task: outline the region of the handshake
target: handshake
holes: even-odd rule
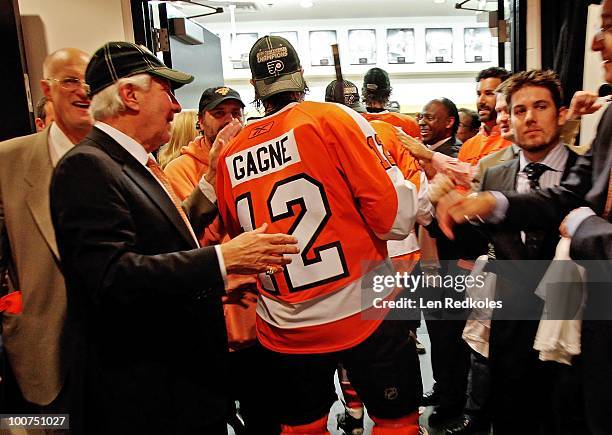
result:
[[[466,196],[460,193],[455,189],[456,185],[451,178],[443,174],[436,174],[430,184],[428,194],[430,200],[435,207],[436,211],[436,217],[439,227],[449,239],[454,240],[453,227],[457,224],[468,223],[477,225],[485,223],[487,218],[492,215],[496,205],[496,199],[494,195],[489,192],[472,193]]]

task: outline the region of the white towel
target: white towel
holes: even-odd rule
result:
[[[487,308],[481,309],[473,309],[467,321],[463,331],[462,338],[472,349],[487,358],[489,354],[489,340],[491,324],[492,309]],[[488,261],[487,255],[482,255],[476,259],[475,265],[470,274],[474,278],[480,275],[484,275],[484,285],[481,287],[475,285],[466,288],[467,296],[475,300],[493,300],[495,295],[496,281],[496,274],[483,271]]]
[[[581,324],[582,313],[586,299],[586,292],[584,283],[585,269],[572,262],[567,260],[571,260],[569,254],[571,239],[567,238],[562,238],[557,246],[554,260],[565,260],[567,261],[553,261],[538,286],[535,293],[545,301],[544,308],[534,343],[534,349],[540,351],[539,358],[544,361],[556,361],[564,364],[571,365],[572,356],[580,354]],[[574,299],[576,295],[581,296],[581,303],[573,319],[547,319],[551,316],[552,304],[568,304],[573,302],[565,299]],[[575,284],[577,293],[568,292],[552,293],[547,290],[559,283],[567,284],[571,283]]]

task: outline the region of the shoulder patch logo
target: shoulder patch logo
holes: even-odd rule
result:
[[[274,123],[274,121],[273,121],[266,124],[264,124],[260,126],[254,127],[250,134],[249,133],[248,139],[251,139],[258,136],[266,133],[270,131]]]

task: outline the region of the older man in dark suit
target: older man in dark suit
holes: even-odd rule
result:
[[[200,248],[195,233],[215,216],[216,206],[204,196],[215,199],[210,182],[214,182],[219,148],[241,128],[239,122],[232,122],[221,132],[213,145],[210,168],[188,201],[191,206],[183,209],[168,181],[150,153],[169,140],[171,118],[181,109],[171,89],[193,81],[192,76],[168,68],[146,49],[130,43],[112,41],[97,50],[87,68],[86,79],[92,96],[91,111],[96,122],[91,133],[60,162],[54,174],[51,191],[52,214],[66,279],[70,308],[82,328],[85,360],[85,434],[161,434],[226,433],[227,396],[225,371],[227,342],[221,302],[226,273],[272,273],[289,262],[282,254],[298,252],[294,237],[264,233],[265,227],[246,233],[222,245]]]

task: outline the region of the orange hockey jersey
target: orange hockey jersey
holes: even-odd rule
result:
[[[292,261],[283,272],[268,276],[260,273],[257,330],[261,343],[276,351],[290,353],[311,353],[330,352],[349,348],[366,339],[376,328],[382,319],[364,320],[361,315],[372,306],[365,302],[372,292],[371,276],[391,273],[387,257],[386,240],[406,238],[413,226],[417,209],[416,187],[405,179],[392,159],[377,140],[374,130],[364,118],[346,107],[331,103],[302,102],[290,104],[278,112],[246,126],[220,155],[217,176],[217,191],[219,210],[229,234],[233,236],[260,226],[265,222],[270,224],[269,232],[292,233],[297,239],[301,253],[289,255]],[[392,291],[380,296],[388,297]]]
[[[416,187],[419,192],[419,204],[421,204],[422,196],[426,195],[426,191],[420,191],[422,182],[427,182],[425,175],[417,161],[413,156],[402,144],[397,135],[396,127],[386,122],[378,120],[372,120],[370,123],[385,147],[389,152],[406,179],[412,182]],[[419,259],[419,246],[415,231],[413,231],[405,240],[392,240],[387,242],[388,253],[391,258],[404,256],[412,253],[414,258]]]
[[[411,116],[395,112],[391,112],[386,110],[385,111],[374,113],[361,113],[368,121],[378,120],[386,122],[403,130],[408,135],[419,139],[421,138],[420,129],[416,121]]]

